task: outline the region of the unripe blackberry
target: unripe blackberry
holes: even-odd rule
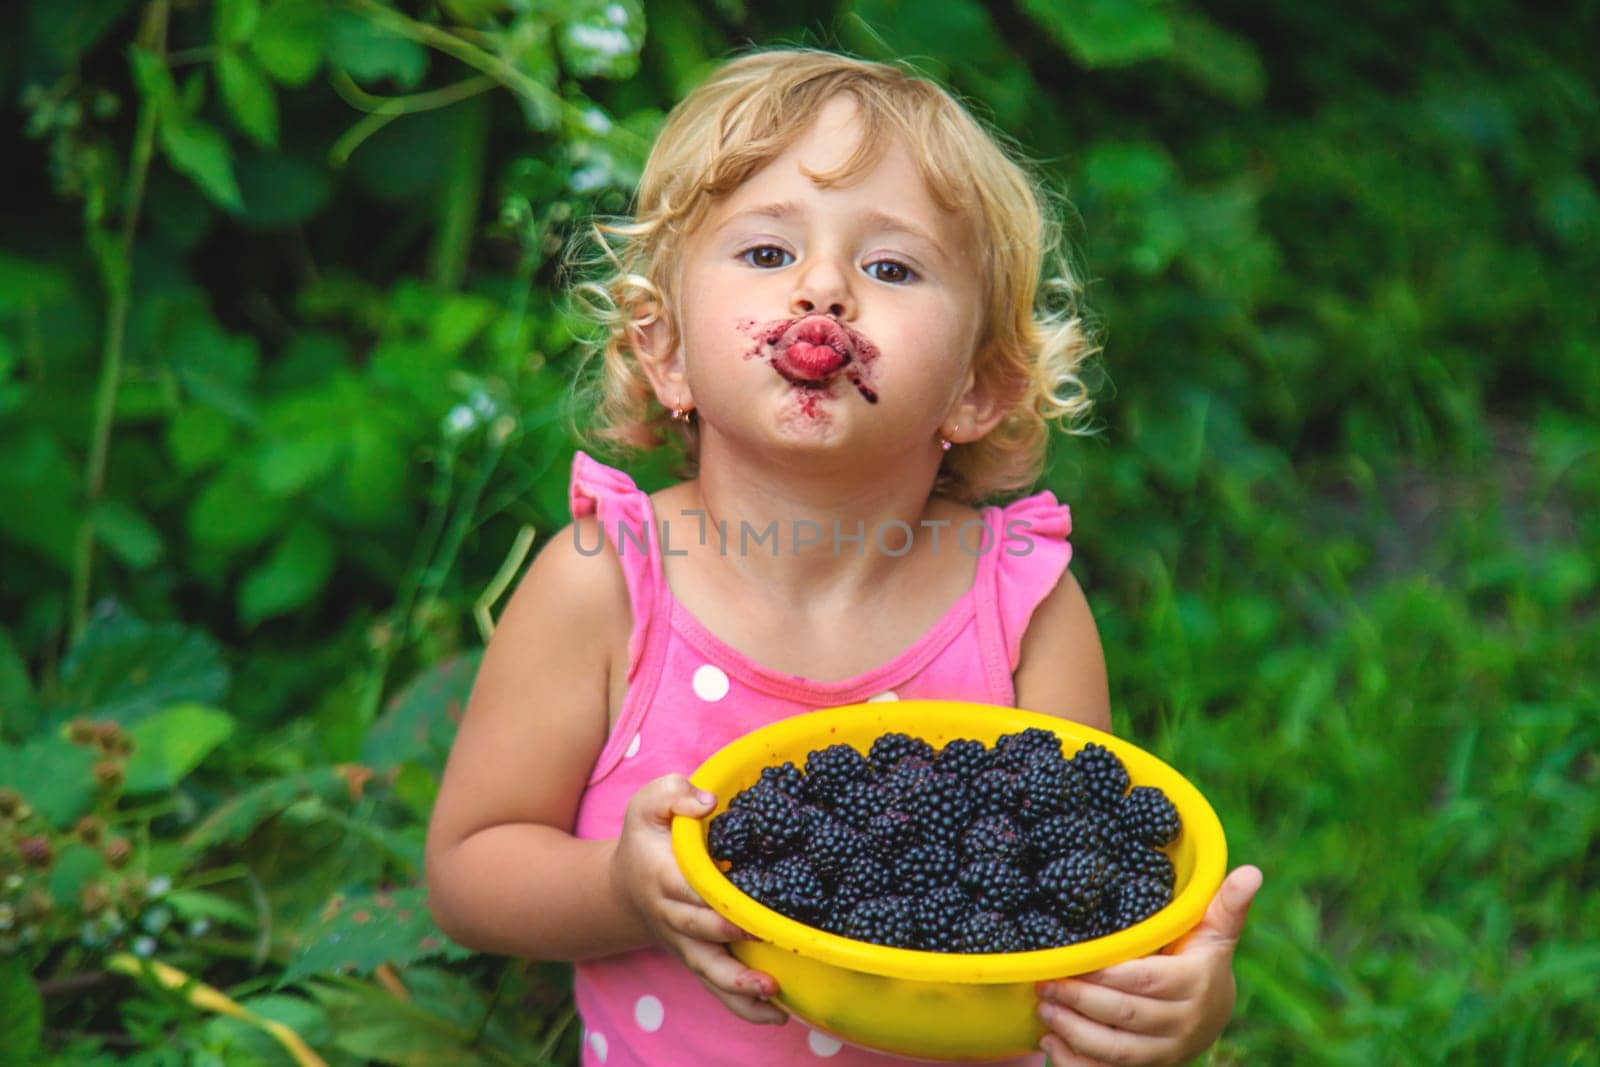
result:
[[[947,885],[917,899],[916,912],[916,926],[919,947],[931,951],[949,952],[955,950],[957,928],[974,911],[970,899],[958,886]]]
[[[750,809],[734,809],[730,808],[713,817],[709,824],[707,836],[707,848],[713,859],[739,865],[753,862],[757,856],[754,847],[754,817]]]
[[[914,757],[931,763],[935,755],[931,745],[919,738],[896,732],[883,734],[873,742],[869,750],[868,759],[874,774],[885,775],[904,759]]]
[[[1021,943],[1019,935],[1013,922],[1003,914],[991,911],[978,910],[973,912],[958,924],[954,938],[957,953],[1001,953],[1017,951]]]
[[[1015,923],[1023,951],[1052,948],[1074,943],[1076,936],[1056,917],[1045,912],[1027,911],[1017,917]]]
[[[960,884],[969,894],[979,910],[1012,914],[1020,910],[1033,893],[1035,884],[1019,866],[1000,860],[978,860],[961,866],[959,876]]]
[[[916,944],[915,903],[909,896],[888,896],[861,901],[846,919],[846,936],[871,943],[893,947],[911,948]]]
[[[1105,747],[1092,742],[1085,745],[1068,761],[1075,784],[1083,800],[1105,811],[1114,811],[1129,789],[1130,780],[1126,770],[1118,757]]]
[[[981,742],[968,739],[958,739],[948,742],[935,757],[934,766],[938,769],[955,775],[958,779],[969,783],[990,766],[990,752]]]
[[[973,821],[962,835],[960,842],[960,857],[965,862],[981,860],[997,860],[1019,864],[1025,859],[1027,838],[1022,829],[1011,817],[1003,815],[987,815]]]
[[[908,848],[897,860],[894,866],[896,888],[906,895],[921,896],[955,883],[959,867],[957,854],[952,848],[938,844],[921,843]]]
[[[1047,864],[1037,877],[1037,895],[1044,908],[1075,929],[1085,929],[1096,912],[1101,908],[1106,890],[1115,879],[1116,869],[1102,855],[1093,852],[1077,851]]]
[[[1041,759],[1058,760],[1063,759],[1061,737],[1052,731],[1030,726],[1020,732],[1004,735],[997,739],[992,760],[995,765],[1014,772],[1021,772],[1030,764]]]
[[[806,796],[814,802],[829,806],[836,802],[844,785],[849,782],[866,781],[870,768],[866,758],[849,745],[837,744],[808,753],[805,769]]]
[[[1120,824],[1129,837],[1140,843],[1154,847],[1166,846],[1176,840],[1181,830],[1181,821],[1175,806],[1160,788],[1139,786],[1133,788],[1118,806],[1117,814]]]
[[[0,788],[0,817],[9,818],[13,816],[22,805],[23,801],[20,793],[10,788]]]
[[[108,863],[115,868],[121,868],[130,857],[132,852],[132,844],[124,837],[112,837],[106,840],[101,850]]]
[[[53,849],[48,838],[42,835],[34,835],[20,839],[17,843],[18,851],[26,865],[38,868],[47,868],[54,859]]]

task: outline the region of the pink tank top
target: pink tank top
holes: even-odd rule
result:
[[[1018,662],[1022,636],[1034,609],[1058,582],[1070,559],[1070,511],[1048,491],[981,512],[988,534],[973,529],[961,543],[955,529],[943,528],[939,551],[962,550],[979,557],[974,583],[925,634],[891,661],[854,678],[826,683],[772,670],[747,658],[715,636],[677,602],[664,579],[650,499],[628,475],[579,452],[573,462],[570,495],[573,518],[596,516],[623,567],[634,619],[629,645],[628,687],[618,721],[596,761],[576,816],[576,835],[589,840],[617,837],[629,799],[643,784],[668,773],[689,774],[715,750],[753,729],[802,712],[871,700],[954,699],[1013,706],[1012,674]],[[735,1016],[667,951],[645,949],[576,964],[575,997],[583,1025],[583,1064],[613,1067],[719,1067],[723,1065],[874,1067],[910,1061],[851,1047],[794,1019],[782,1026],[757,1026]],[[1039,1065],[1042,1056],[1007,1062]]]

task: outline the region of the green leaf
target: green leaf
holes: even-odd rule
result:
[[[565,69],[575,77],[602,77],[621,79],[629,78],[638,70],[640,50],[645,39],[645,17],[643,7],[635,0],[581,0],[573,6],[577,9],[561,23],[557,36],[558,49]]]
[[[206,484],[190,509],[187,520],[188,533],[201,546],[230,555],[258,546],[282,530],[292,517],[287,503],[263,493],[247,467],[240,463],[229,465],[221,474]]]
[[[242,201],[232,166],[230,150],[225,138],[212,126],[199,119],[182,119],[170,108],[163,115],[160,125],[160,138],[163,150],[175,169],[191,178],[211,200],[232,213],[242,209]]]
[[[387,79],[405,89],[414,89],[419,85],[427,69],[428,59],[427,50],[415,41],[398,36],[370,20],[350,11],[336,9],[329,23],[326,50],[328,61],[358,81],[371,83]]]
[[[279,981],[286,985],[313,975],[340,972],[366,974],[387,961],[402,967],[418,960],[441,956],[453,960],[466,958],[473,953],[448,940],[437,927],[427,907],[427,889],[422,884],[391,891],[364,890],[334,897],[323,909],[319,922],[307,931],[306,939]]]
[[[7,736],[18,738],[32,731],[37,715],[37,702],[27,666],[16,646],[9,630],[0,626],[0,738]]]
[[[1168,189],[1177,178],[1177,167],[1163,147],[1155,143],[1109,141],[1095,143],[1087,152],[1083,166],[1084,178],[1089,188],[1098,193],[1135,199],[1151,197]]]
[[[130,729],[136,747],[126,763],[124,788],[127,793],[145,793],[169,789],[176,785],[199,765],[207,755],[231,735],[235,726],[233,718],[225,712],[198,703],[179,703],[146,718]]]
[[[219,55],[215,65],[222,97],[237,127],[258,145],[268,147],[276,145],[278,134],[278,111],[275,89],[256,62],[245,54],[229,51]]]
[[[72,744],[61,737],[50,735],[36,738],[19,748],[0,745],[0,781],[19,792],[45,822],[58,829],[69,829],[91,806],[96,790],[92,767],[98,758],[94,752]]]
[[[167,450],[182,473],[193,474],[214,465],[226,456],[234,444],[233,422],[225,415],[210,407],[191,405],[180,408],[169,421],[166,428]]]
[[[259,0],[216,0],[213,28],[215,42],[222,46],[240,45],[249,40],[255,31],[260,15]]]
[[[343,443],[335,433],[308,429],[295,436],[286,436],[270,441],[262,448],[256,461],[255,478],[264,491],[281,498],[291,497],[321,480],[333,469],[341,454]]]
[[[322,63],[327,32],[327,5],[316,0],[274,0],[262,11],[254,35],[250,38],[249,47],[264,69],[279,83],[289,87],[301,87],[311,80]]]
[[[1245,105],[1259,103],[1266,93],[1266,74],[1260,54],[1251,42],[1233,34],[1200,14],[1184,13],[1174,18],[1172,62],[1200,84],[1234,103]]]
[[[24,956],[15,955],[0,959],[0,1062],[20,1064],[33,1062],[39,1052],[43,1028],[43,1001]]]
[[[442,662],[422,672],[394,697],[373,725],[361,750],[361,762],[383,774],[406,763],[415,763],[437,776],[441,774],[481,659],[482,651],[473,651]]]
[[[0,251],[0,316],[8,316],[24,310],[37,311],[62,299],[71,292],[71,282],[67,273],[53,263],[23,257]]]
[[[301,157],[281,152],[248,150],[240,154],[238,175],[245,206],[243,220],[253,225],[268,228],[279,228],[305,222],[323,210],[332,194],[334,180],[324,166]]]
[[[54,716],[62,720],[77,715],[113,720],[127,727],[172,704],[189,701],[205,704],[217,704],[228,686],[229,675],[217,643],[206,634],[175,623],[149,624],[119,610],[98,613],[71,647],[62,665],[60,698]]]
[[[332,573],[336,555],[333,542],[328,533],[308,520],[302,520],[294,525],[266,561],[247,575],[241,587],[239,597],[240,620],[248,626],[253,626],[266,619],[290,612],[310,602],[320,593]]]
[[[42,4],[11,5],[23,11],[27,20],[28,40],[21,45],[21,53],[37,59],[47,58],[63,70],[73,66],[97,45],[136,4],[138,0],[61,0]]]
[[[1173,48],[1173,32],[1168,13],[1145,0],[1019,0],[1022,9],[1085,67],[1120,67],[1146,59],[1168,55]]]
[[[98,849],[74,842],[65,845],[56,858],[50,872],[48,883],[51,895],[61,904],[76,903],[84,888],[107,870],[106,860]]]
[[[159,531],[151,522],[131,506],[119,501],[110,500],[97,503],[92,514],[92,523],[96,538],[124,563],[136,570],[148,569],[163,555],[163,544]]]
[[[203,919],[230,925],[242,930],[256,929],[258,917],[255,911],[225,896],[200,890],[172,889],[161,899],[180,917],[186,920]]]
[[[293,804],[308,797],[316,797],[329,802],[348,794],[349,788],[347,781],[336,767],[321,767],[290,776],[275,779],[232,796],[212,811],[184,840],[184,847],[196,853],[219,844],[239,841],[248,836],[263,822],[278,815]]]

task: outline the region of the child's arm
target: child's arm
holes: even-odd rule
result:
[[[1130,961],[1087,974],[1040,985],[1040,1014],[1050,1031],[1041,1043],[1055,1067],[1089,1067],[1096,1064],[1143,1065],[1180,1064],[1215,1042],[1231,1016],[1235,995],[1231,958],[1262,874],[1248,865],[1232,872],[1214,897],[1200,924],[1160,955]],[[1035,611],[1025,634],[1015,678],[1017,707],[1056,715],[1109,731],[1109,693],[1103,654],[1093,616],[1070,570]]]
[[[660,943],[678,955],[735,1012],[754,1021],[782,1021],[782,1013],[750,993],[771,992],[770,979],[737,963],[722,944],[740,935],[687,887],[672,856],[668,829],[674,812],[700,816],[711,809],[683,777],[674,774],[647,784],[632,799],[619,840],[578,840],[572,833],[579,800],[608,731],[611,651],[626,647],[632,617],[619,563],[612,551],[583,556],[569,529],[557,534],[539,555],[505,610],[487,649],[446,767],[429,828],[425,864],[431,911],[445,934],[478,951],[552,960],[589,959]],[[593,545],[601,535],[589,518],[581,542]]]

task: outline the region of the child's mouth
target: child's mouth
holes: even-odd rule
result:
[[[804,320],[793,330],[788,332],[773,345],[772,365],[781,376],[794,383],[826,383],[852,360],[850,339],[839,325],[827,317],[811,317]]]

